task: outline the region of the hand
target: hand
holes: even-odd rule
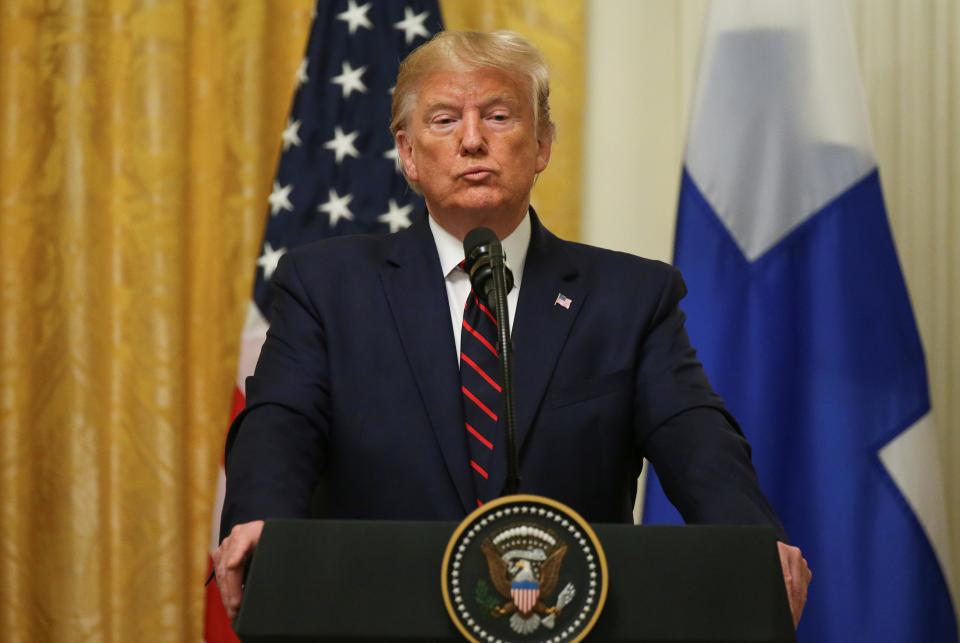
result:
[[[778,541],[778,549],[789,603],[795,628],[798,626],[807,598],[808,587],[812,579],[812,573],[799,548]]]
[[[228,536],[221,543],[217,550],[212,555],[216,578],[222,602],[228,616],[231,621],[236,617],[241,603],[243,588],[242,582],[247,561],[252,554],[261,536],[264,525],[262,520],[235,525]]]

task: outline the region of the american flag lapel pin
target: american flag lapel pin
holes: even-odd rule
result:
[[[569,310],[570,307],[573,302],[573,300],[562,293],[558,293],[557,297],[554,303],[555,307],[557,305],[561,306],[565,309]]]

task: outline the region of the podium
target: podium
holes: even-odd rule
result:
[[[234,627],[243,642],[368,641],[456,641],[462,639],[446,613],[441,595],[441,560],[456,523],[351,521],[277,521],[268,521],[249,569],[242,605]],[[593,527],[606,552],[609,574],[609,591],[605,607],[587,641],[640,641],[650,643],[764,642],[787,643],[795,640],[773,529],[762,527],[699,526],[667,527],[600,524]]]

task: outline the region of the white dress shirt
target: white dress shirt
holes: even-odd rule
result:
[[[458,266],[464,259],[464,251],[462,242],[441,227],[431,216],[428,221],[438,252],[442,271],[445,277],[445,282],[458,363],[460,355],[461,330],[465,305],[471,290],[469,275]],[[531,235],[530,217],[528,213],[513,232],[501,241],[507,263],[513,275],[514,283],[512,290],[508,294],[508,307],[510,328],[512,332],[526,256]]]

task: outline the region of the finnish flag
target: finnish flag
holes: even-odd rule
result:
[[[950,567],[943,494],[923,352],[885,211],[865,102],[843,4],[834,0],[727,0],[713,4],[708,20],[687,143],[678,210],[675,257],[690,290],[683,306],[689,317],[688,330],[712,382],[740,422],[753,447],[753,457],[763,488],[783,521],[792,542],[801,547],[815,574],[798,639],[812,643],[957,642],[957,624],[946,575]],[[644,523],[678,522],[679,518],[651,474],[644,509]]]

